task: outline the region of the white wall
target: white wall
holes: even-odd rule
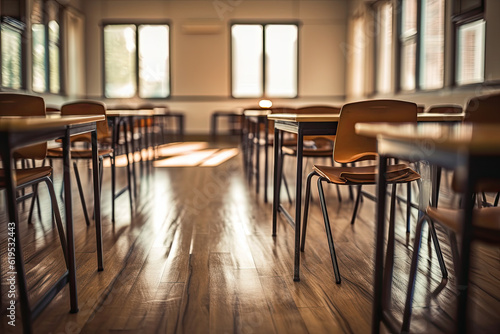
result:
[[[253,20],[264,21],[297,20],[301,22],[299,37],[299,98],[272,101],[276,104],[301,105],[320,103],[340,105],[345,99],[345,59],[340,46],[345,43],[346,29],[347,0],[149,0],[87,0],[83,2],[86,23],[86,72],[87,82],[86,89],[89,98],[102,98],[102,33],[100,25],[103,20],[116,19],[142,21],[168,19],[171,23],[171,85],[172,95],[170,99],[151,102],[168,104],[171,109],[185,111],[187,117],[186,124],[188,133],[208,133],[210,114],[214,111],[256,105],[257,99],[231,99],[230,94],[230,46],[229,25],[231,20]],[[220,31],[213,34],[187,34],[183,32],[183,25],[208,21],[212,25],[220,25]],[[143,102],[139,100],[127,100],[103,99],[108,105],[130,103],[137,105]],[[216,9],[216,5],[227,6]]]

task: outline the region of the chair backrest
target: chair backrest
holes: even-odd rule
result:
[[[417,105],[417,113],[424,113],[425,109],[425,105]]]
[[[469,100],[465,112],[465,117],[464,121],[471,123],[500,123],[500,114],[499,110],[500,102],[500,93],[496,94],[475,97]]]
[[[65,104],[61,108],[61,115],[102,115],[106,116],[106,106],[103,102],[87,100],[83,100],[81,101],[77,101]],[[106,117],[104,121],[100,121],[96,123],[97,131],[97,136],[98,140],[102,139],[109,136],[108,126]]]
[[[45,103],[42,97],[37,96],[13,93],[0,93],[0,115],[5,116],[45,116]],[[26,159],[45,159],[47,151],[47,143],[45,142],[39,144],[33,145],[16,150],[13,154],[13,158]]]
[[[450,104],[452,105],[435,105],[430,107],[427,111],[427,113],[451,113],[453,114],[462,113],[463,109],[461,105]]]
[[[334,148],[334,160],[340,163],[347,163],[362,160],[366,160],[375,159],[377,155],[377,142],[375,138],[370,138],[363,136],[357,135],[355,131],[355,124],[359,122],[377,122],[396,123],[403,122],[416,124],[417,120],[417,104],[409,102],[394,100],[371,100],[346,104],[341,109]]]
[[[336,114],[340,113],[340,107],[316,105],[318,106],[309,106],[303,107],[296,109],[296,113],[301,114]]]
[[[275,114],[290,113],[296,113],[297,111],[297,109],[290,107],[273,107],[269,110],[271,110],[271,113]]]

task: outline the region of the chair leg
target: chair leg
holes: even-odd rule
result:
[[[81,202],[83,211],[87,226],[90,226],[90,221],[88,215],[87,209],[84,197],[83,189],[82,187],[78,169],[76,161],[74,161],[73,164],[75,174]]]
[[[494,205],[495,207],[498,206],[499,201],[500,197],[500,192],[498,192],[494,201]]]
[[[448,277],[448,273],[446,267],[443,257],[439,242],[437,236],[433,220],[429,220],[429,224],[428,224],[431,235],[433,240],[434,246],[438,260],[441,270],[443,278],[447,278]]]
[[[314,171],[310,173],[309,174],[306,181],[306,190],[304,202],[304,212],[303,219],[302,234],[301,251],[304,252],[306,236],[307,223],[308,219],[308,214],[309,206],[311,198],[311,185],[312,177],[316,175],[319,175]]]
[[[52,208],[55,218],[56,225],[58,230],[59,237],[64,254],[66,265],[68,269],[67,247],[66,238],[63,225],[61,216],[54,188],[52,181],[47,177],[44,181],[46,184],[50,195]]]
[[[384,271],[383,292],[384,290],[382,305],[388,309],[389,309],[391,297],[392,275],[393,274],[394,254],[395,232],[395,213],[397,185],[396,183],[392,183],[392,189],[390,207],[389,225],[387,247]]]
[[[352,216],[351,220],[351,224],[355,224],[354,223],[356,219],[359,206],[359,203],[362,196],[362,185],[358,185],[358,191],[356,199],[355,205]]]
[[[28,224],[32,224],[32,217],[35,205],[36,200],[37,202],[38,194],[38,184],[36,184],[32,186],[32,193],[33,193],[29,211],[28,220]]]
[[[406,211],[407,220],[406,233],[410,233],[411,214],[411,201],[412,195],[411,182],[409,182],[405,185],[407,185],[407,213]]]
[[[288,185],[288,183],[284,175],[283,171],[284,159],[285,155],[283,153],[281,156],[280,174],[279,172],[280,177],[281,175],[280,185],[281,187],[281,180],[283,181],[287,195],[288,199],[290,204],[292,204],[292,201]]]
[[[335,251],[334,244],[331,232],[330,224],[328,216],[327,208],[323,190],[322,183],[325,179],[320,177],[317,182],[320,201],[321,207],[323,214],[324,222],[329,246],[332,263],[336,281],[337,285],[341,283],[341,277],[339,272],[337,260]]]
[[[116,154],[114,151],[112,156],[110,156],[111,168],[111,198],[112,213],[111,215],[113,224],[115,221],[115,197],[116,187],[115,180],[116,182],[115,158]]]
[[[415,283],[416,276],[418,265],[419,251],[421,243],[422,230],[424,224],[427,220],[427,216],[424,215],[417,223],[416,229],[416,233],[414,242],[414,246],[411,265],[405,305],[404,312],[402,327],[401,332],[409,332],[410,323],[411,317],[412,305]]]
[[[339,185],[337,183],[336,188],[338,200],[340,202],[342,202],[342,199]],[[330,156],[331,166],[333,167],[334,165],[334,161],[333,156],[334,155]]]

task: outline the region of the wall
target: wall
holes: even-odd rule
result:
[[[215,110],[222,110],[256,105],[257,99],[231,99],[230,94],[230,47],[229,25],[232,20],[256,20],[260,21],[299,20],[301,24],[299,32],[299,99],[273,100],[274,104],[303,105],[314,103],[339,104],[343,103],[345,94],[345,59],[341,46],[345,44],[346,26],[347,0],[148,0],[137,1],[121,0],[85,0],[83,4],[86,26],[86,73],[87,81],[86,90],[89,98],[102,99],[102,32],[100,25],[103,20],[117,19],[152,20],[168,19],[171,23],[171,83],[172,95],[170,99],[151,102],[168,104],[172,110],[180,110],[186,113],[187,133],[208,133],[210,114]],[[220,27],[220,31],[213,34],[187,34],[183,32],[183,25],[194,23],[207,22]],[[108,105],[128,103],[137,105],[145,101],[129,100],[103,99]]]

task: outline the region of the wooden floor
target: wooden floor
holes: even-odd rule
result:
[[[242,167],[242,156],[238,156],[216,167],[155,168],[152,173],[143,175],[140,181],[140,194],[131,218],[127,194],[118,199],[117,221],[113,225],[110,220],[109,169],[105,171],[103,191],[103,226],[105,257],[105,271],[97,272],[94,227],[85,225],[77,193],[73,187],[79,307],[79,313],[70,315],[68,287],[63,290],[35,322],[35,333],[352,333],[368,333],[371,327],[375,205],[365,199],[355,225],[349,225],[353,204],[346,189],[342,189],[343,201],[338,203],[334,187],[326,187],[334,237],[342,279],[341,285],[335,283],[317,194],[314,190],[306,249],[301,258],[301,282],[293,282],[293,231],[281,215],[277,237],[271,237],[272,203],[264,203],[262,193],[256,196],[253,185],[247,184]],[[442,281],[437,259],[431,246],[424,240],[421,254],[411,329],[414,333],[448,333],[453,327],[457,296],[449,247],[444,233],[439,233],[451,278]],[[42,191],[42,221],[36,218],[31,226],[26,223],[26,209],[20,208],[22,221],[20,233],[24,249],[31,298],[36,299],[64,270],[64,261],[55,230],[51,222],[46,191]],[[471,282],[471,315],[475,333],[500,333],[500,253],[498,247],[481,246],[472,248],[475,253]],[[396,253],[393,288],[393,312],[400,318],[406,288],[415,224],[409,237],[405,234],[404,207],[397,207]],[[2,299],[0,333],[20,333],[22,328],[18,307],[16,328],[8,327],[5,313],[8,301],[6,275],[6,233],[5,198],[1,193],[1,212]],[[294,179],[294,161],[290,159],[285,172],[290,182]],[[442,195],[444,205],[453,199],[445,189]],[[56,191],[61,188],[60,178],[56,177]],[[91,209],[90,190],[87,197]]]

